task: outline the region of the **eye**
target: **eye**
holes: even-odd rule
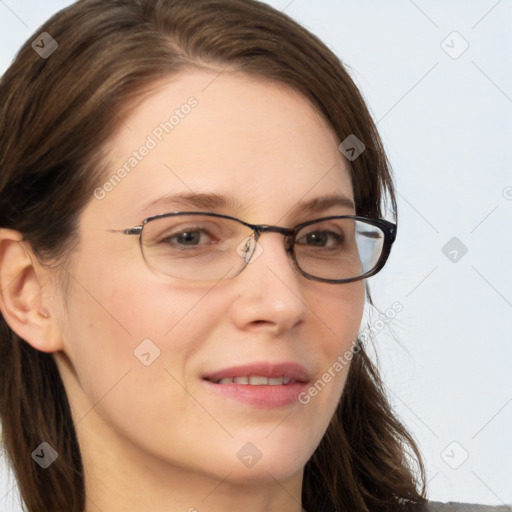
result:
[[[310,247],[338,247],[344,243],[344,233],[325,229],[318,229],[305,234],[301,234],[300,238],[297,238],[296,242],[297,244],[306,245]]]
[[[220,239],[221,242],[225,236],[220,228],[214,223],[207,223],[209,224],[186,225],[167,227],[158,237],[156,243],[164,245],[169,247],[178,249],[183,248],[198,248],[217,243]]]
[[[163,235],[159,241],[159,243],[174,245],[173,244],[188,246],[194,246],[198,245],[201,241],[206,242],[211,238],[209,232],[203,229],[195,228],[189,228],[184,230],[169,234]]]

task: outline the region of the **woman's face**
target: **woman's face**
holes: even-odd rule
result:
[[[235,278],[211,283],[185,281],[153,272],[143,259],[137,237],[109,231],[133,227],[149,216],[176,211],[212,211],[237,217],[247,222],[290,227],[323,216],[356,213],[343,203],[319,210],[304,208],[304,202],[334,194],[354,200],[349,169],[337,147],[340,142],[323,119],[303,97],[288,88],[242,74],[195,71],[173,77],[137,107],[108,146],[111,184],[98,188],[80,218],[80,242],[67,269],[70,275],[66,299],[52,302],[50,311],[62,335],[63,351],[55,354],[70,400],[86,467],[115,456],[119,471],[145,471],[157,464],[160,469],[181,470],[238,481],[297,478],[324,434],[341,395],[349,367],[333,372],[336,360],[352,347],[360,326],[365,298],[363,281],[339,285],[308,280],[295,270],[280,233],[264,233],[258,241],[263,252]],[[277,381],[264,385],[213,383],[220,377],[285,377],[297,380],[292,398]],[[173,194],[213,194],[226,198],[226,205],[182,203],[169,197]],[[314,397],[307,390],[321,379]]]

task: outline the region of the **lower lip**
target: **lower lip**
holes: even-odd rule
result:
[[[233,384],[220,384],[205,380],[203,382],[213,391],[224,396],[246,404],[266,408],[274,408],[281,407],[297,403],[299,394],[307,389],[307,383],[293,383],[285,385],[248,385],[232,383]]]

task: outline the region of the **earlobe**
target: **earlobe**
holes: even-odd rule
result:
[[[5,320],[15,333],[36,349],[45,352],[54,352],[61,349],[61,338],[49,311],[43,301],[43,289],[41,281],[42,274],[41,267],[37,268],[34,261],[35,257],[30,255],[22,236],[19,232],[8,229],[0,229],[0,310]]]

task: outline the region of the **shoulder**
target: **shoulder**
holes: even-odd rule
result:
[[[429,512],[512,512],[512,507],[508,506],[493,506],[451,502],[447,503],[433,502],[428,502],[426,509]]]

